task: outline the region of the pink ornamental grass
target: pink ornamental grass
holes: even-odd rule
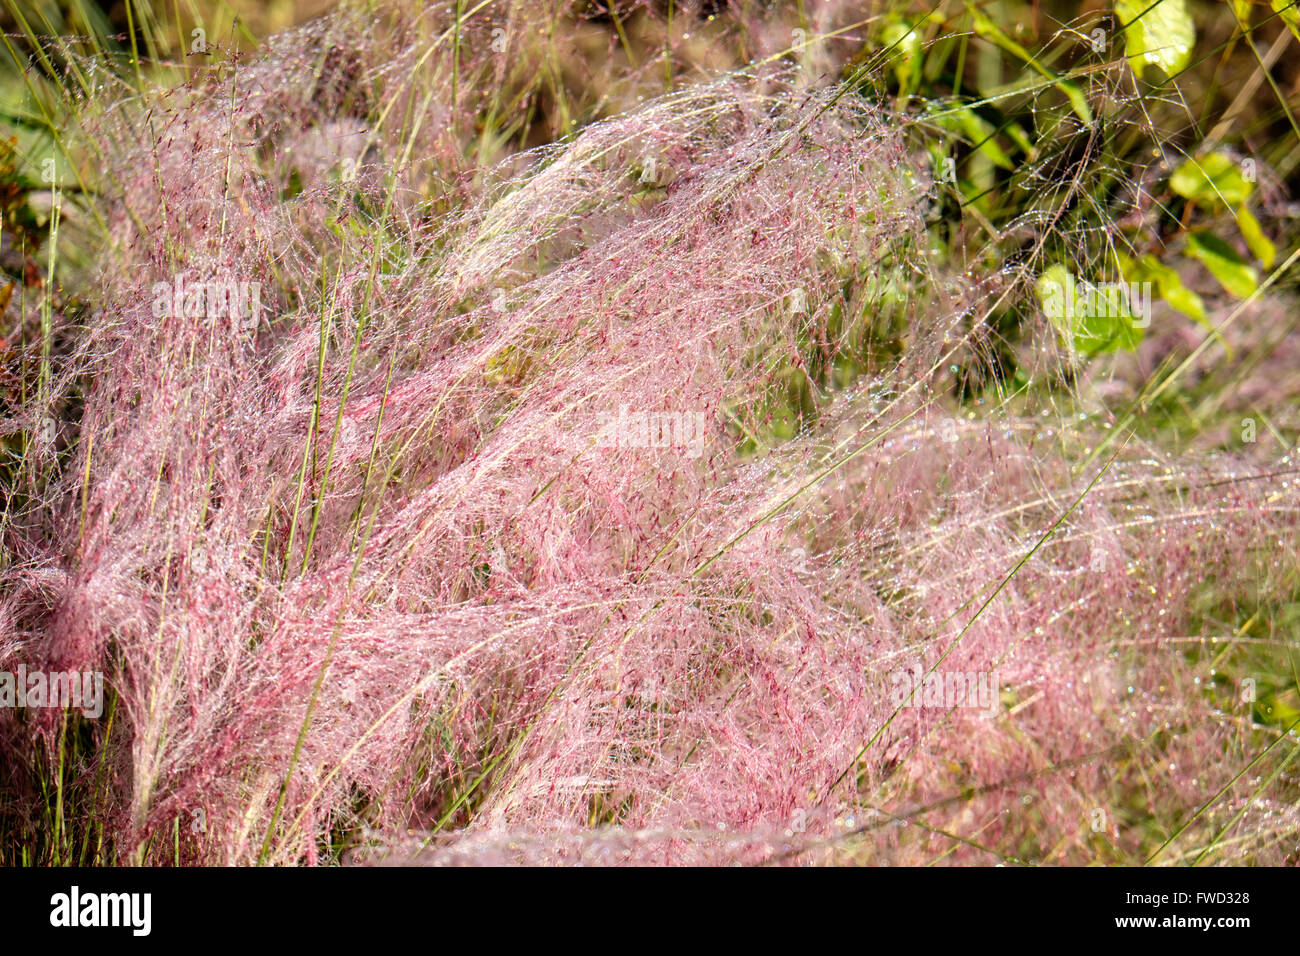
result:
[[[919,212],[928,186],[902,121],[842,85],[809,92],[778,71],[695,84],[500,165],[473,166],[438,121],[414,130],[360,95],[378,82],[395,117],[414,103],[442,117],[465,105],[391,67],[429,52],[401,30],[332,63],[310,96],[284,81],[344,19],[278,37],[253,63],[189,96],[165,91],[86,115],[84,128],[110,162],[101,313],[84,327],[54,395],[85,382],[75,455],[22,527],[21,561],[6,572],[0,653],[63,668],[103,668],[117,694],[114,723],[91,730],[104,761],[97,817],[121,862],[312,863],[343,845],[365,860],[450,862],[1085,861],[1103,844],[1141,853],[1143,835],[1122,828],[1134,792],[1172,829],[1251,760],[1259,731],[1201,657],[1208,623],[1249,598],[1226,586],[1217,607],[1198,607],[1206,576],[1274,589],[1294,567],[1294,485],[1228,458],[1169,463],[1135,442],[1074,469],[1060,421],[1004,406],[981,420],[953,418],[947,365],[977,348],[980,288],[931,261]],[[1285,776],[1254,795],[1236,791],[1197,820],[1201,836],[1235,826],[1219,857],[1274,862],[1293,851],[1296,819]],[[257,283],[262,311],[153,309],[151,291],[177,279]],[[908,291],[902,357],[871,333],[886,282]],[[2,715],[6,760],[56,726]],[[958,675],[997,692],[992,702],[939,693]],[[1069,422],[1071,441],[1103,443],[1106,423]]]

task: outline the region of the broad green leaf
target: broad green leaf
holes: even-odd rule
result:
[[[1265,236],[1259,222],[1249,211],[1246,207],[1242,206],[1237,212],[1236,219],[1244,239],[1254,255],[1258,258],[1266,269],[1272,268],[1276,257],[1276,248],[1273,242]]]
[[[890,50],[894,70],[898,79],[900,94],[907,95],[914,91],[920,82],[922,61],[921,54],[921,37],[911,22],[895,14],[887,19],[882,32],[881,38],[886,48]]]
[[[1203,301],[1197,293],[1187,288],[1176,271],[1150,253],[1137,262],[1121,254],[1119,258],[1122,272],[1128,282],[1150,282],[1154,285],[1157,295],[1173,308],[1191,318],[1209,330],[1214,337],[1222,344],[1229,358],[1233,357],[1235,351],[1210,320]]]
[[[1297,40],[1300,40],[1300,9],[1294,0],[1271,0],[1272,9],[1276,12],[1287,25]]]
[[[1114,6],[1115,14],[1125,28],[1124,33],[1129,60],[1134,72],[1141,76],[1145,66],[1153,65],[1159,68],[1169,77],[1173,77],[1188,65],[1195,40],[1195,27],[1185,0],[1116,0]]]
[[[1131,350],[1140,342],[1143,334],[1143,325],[1127,305],[1122,287],[1114,283],[1106,283],[1099,286],[1077,280],[1065,266],[1054,265],[1044,271],[1035,285],[1045,313],[1061,335],[1085,356],[1124,349]]]
[[[1248,28],[1250,23],[1252,11],[1252,3],[1248,0],[1231,0],[1231,7],[1236,19],[1243,30]]]
[[[1073,332],[1071,323],[1075,293],[1075,279],[1072,273],[1062,265],[1054,265],[1047,268],[1040,276],[1036,283],[1036,290],[1041,302],[1044,313],[1061,331],[1068,334]]]
[[[1241,259],[1225,242],[1206,232],[1190,233],[1188,240],[1188,253],[1201,262],[1230,294],[1241,299],[1247,298],[1255,292],[1258,286],[1258,272]]]
[[[1256,718],[1259,722],[1287,727],[1293,726],[1300,718],[1300,711],[1291,705],[1291,701],[1295,701],[1297,697],[1294,690],[1284,690],[1264,697],[1256,703],[1254,709]]]
[[[1161,298],[1169,304],[1172,308],[1213,330],[1213,326],[1209,321],[1203,301],[1199,295],[1185,286],[1173,270],[1169,270],[1172,275],[1172,282],[1160,285]]]
[[[1075,344],[1079,351],[1088,355],[1136,348],[1143,336],[1143,327],[1126,302],[1121,286],[1116,283],[1106,283],[1099,285],[1081,284],[1076,293]]]
[[[1140,260],[1133,260],[1125,256],[1120,256],[1120,265],[1127,282],[1150,282],[1154,285],[1157,295],[1174,309],[1211,328],[1203,301],[1199,295],[1185,286],[1176,271],[1163,263],[1152,254],[1147,254]]]
[[[1189,159],[1178,167],[1170,177],[1170,187],[1177,194],[1191,200],[1217,205],[1238,206],[1248,198],[1254,188],[1254,184],[1247,181],[1232,158],[1222,153],[1214,152],[1201,157]]]

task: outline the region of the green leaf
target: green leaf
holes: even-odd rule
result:
[[[1135,261],[1125,256],[1120,257],[1121,270],[1128,282],[1152,282],[1158,296],[1176,310],[1198,322],[1212,329],[1203,301],[1199,295],[1185,286],[1176,271],[1163,263],[1152,254],[1147,254],[1140,260]]]
[[[1069,270],[1059,264],[1047,268],[1039,277],[1036,287],[1044,312],[1064,339],[1085,357],[1121,349],[1132,350],[1142,340],[1143,328],[1126,303],[1120,286],[1110,282],[1099,286],[1077,281]]]
[[[1053,265],[1046,269],[1040,276],[1036,283],[1036,290],[1040,299],[1044,313],[1063,332],[1072,332],[1070,321],[1075,295],[1075,279],[1072,273],[1062,265]]]
[[[1107,283],[1099,286],[1083,285],[1076,299],[1076,319],[1075,344],[1082,353],[1089,355],[1120,350],[1134,350],[1141,341],[1144,332],[1137,318],[1126,304],[1120,285],[1113,283]]]
[[[1189,64],[1195,40],[1195,26],[1184,0],[1116,0],[1114,6],[1115,14],[1125,28],[1124,34],[1130,63],[1135,73],[1140,76],[1147,65],[1157,66],[1169,77],[1175,76]]]
[[[1276,248],[1273,242],[1264,235],[1261,225],[1249,210],[1243,206],[1237,212],[1236,217],[1239,228],[1248,246],[1252,252],[1261,262],[1266,269],[1271,269],[1275,261],[1276,255]]]
[[[1294,0],[1271,0],[1271,7],[1283,20],[1296,38],[1300,41],[1300,10]]]
[[[1218,205],[1238,206],[1247,199],[1254,189],[1254,184],[1246,180],[1239,168],[1232,158],[1222,153],[1214,152],[1201,157],[1189,159],[1178,167],[1169,178],[1170,188],[1177,194],[1189,200]]]
[[[1255,269],[1245,263],[1225,242],[1206,232],[1190,233],[1188,240],[1188,253],[1201,262],[1230,294],[1241,299],[1247,298],[1258,289],[1258,274]]]
[[[1300,720],[1300,712],[1290,705],[1286,698],[1297,699],[1294,690],[1287,690],[1274,693],[1262,698],[1255,704],[1254,713],[1256,720],[1262,723],[1290,727]]]
[[[893,60],[893,67],[899,83],[899,93],[904,96],[914,92],[920,82],[922,61],[920,54],[922,46],[921,38],[912,22],[892,13],[887,19],[882,31],[881,40],[890,53]]]

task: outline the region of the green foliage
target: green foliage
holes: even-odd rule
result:
[[[885,49],[890,52],[893,70],[896,77],[901,95],[911,95],[921,84],[923,63],[921,38],[912,20],[892,13],[886,18],[881,37]]]
[[[1128,283],[1146,283],[1153,297],[1212,331],[1207,288],[1192,286],[1199,262],[1230,298],[1245,298],[1260,286],[1262,269],[1273,269],[1279,259],[1276,224],[1246,206],[1256,195],[1255,171],[1244,168],[1220,130],[1212,150],[1195,138],[1212,129],[1231,104],[1217,102],[1201,116],[1184,100],[1180,84],[1191,74],[1193,85],[1216,81],[1214,62],[1233,56],[1243,70],[1258,69],[1258,55],[1247,48],[1209,47],[1209,38],[1223,36],[1219,19],[1237,36],[1251,32],[1249,3],[1216,15],[1183,0],[1121,0],[1099,15],[1086,11],[1062,31],[1051,26],[1063,9],[1044,10],[1012,0],[980,4],[963,0],[960,10],[909,3],[888,9],[859,62],[888,65],[886,75],[899,103],[915,111],[928,134],[919,145],[929,154],[942,199],[932,241],[958,261],[979,260],[985,253],[970,246],[974,234],[982,232],[1002,260],[1026,254],[1034,265],[1039,303],[1055,264],[1074,274],[1082,301],[1060,295],[1052,321],[1063,339],[1082,357],[1134,348],[1143,334],[1118,290],[1097,278],[1119,275]],[[1022,218],[1051,224],[1029,245],[1006,247],[1007,235]],[[1139,201],[1154,200],[1155,214],[1138,223],[1120,197],[1140,181]],[[1167,193],[1154,192],[1154,157],[1180,152],[1188,156],[1162,177]],[[1133,95],[1114,71],[1115,55],[1125,55],[1141,81]],[[1016,375],[1015,349],[998,346],[997,377]],[[996,319],[998,339],[1015,341],[1019,329]],[[1220,219],[1232,215],[1236,233],[1225,237]],[[1254,148],[1251,164],[1277,163]]]
[[[1148,282],[1152,284],[1155,295],[1165,301],[1174,309],[1202,324],[1209,325],[1206,309],[1203,301],[1199,295],[1185,286],[1177,272],[1150,253],[1137,260],[1121,255],[1120,260],[1121,270],[1127,282],[1137,283]]]
[[[1266,237],[1259,222],[1250,211],[1243,206],[1236,212],[1236,221],[1244,239],[1251,251],[1261,262],[1266,269],[1271,269],[1276,259],[1276,248],[1273,242]]]
[[[1280,16],[1297,40],[1300,40],[1300,8],[1294,0],[1271,0],[1271,8]]]
[[[1207,231],[1190,233],[1188,237],[1188,251],[1191,256],[1201,262],[1229,293],[1239,299],[1246,299],[1258,289],[1259,279],[1257,271],[1242,260],[1227,243]]]
[[[1116,0],[1114,5],[1115,13],[1123,26],[1129,61],[1135,73],[1141,77],[1146,67],[1154,66],[1171,78],[1189,66],[1196,37],[1195,26],[1185,0]]]
[[[1143,337],[1143,324],[1131,309],[1120,286],[1113,283],[1094,284],[1080,281],[1064,266],[1057,264],[1045,269],[1035,286],[1045,312],[1065,342],[1087,358],[1102,353],[1135,349]]]
[[[1170,187],[1176,194],[1194,202],[1211,204],[1218,203],[1235,206],[1245,201],[1253,191],[1254,185],[1246,180],[1236,162],[1222,152],[1212,152],[1198,159],[1189,159],[1178,167],[1170,177]]]
[[[1189,159],[1178,167],[1170,177],[1170,189],[1193,205],[1200,204],[1215,212],[1236,206],[1235,219],[1243,239],[1252,253],[1267,268],[1271,268],[1276,260],[1276,246],[1264,233],[1262,226],[1245,205],[1255,188],[1255,183],[1246,177],[1237,163],[1223,152],[1213,152],[1201,157]],[[1240,298],[1250,295],[1258,285],[1258,274],[1250,267],[1224,242],[1204,231],[1189,235],[1189,254],[1203,263],[1230,293]]]
[[[1046,66],[1023,46],[1011,38],[990,18],[971,2],[967,0],[967,9],[973,20],[977,34],[1024,63],[1037,73],[1051,81],[1054,86],[1065,94],[1074,112],[1085,125],[1093,123],[1093,113],[1078,83],[1063,78]]]

